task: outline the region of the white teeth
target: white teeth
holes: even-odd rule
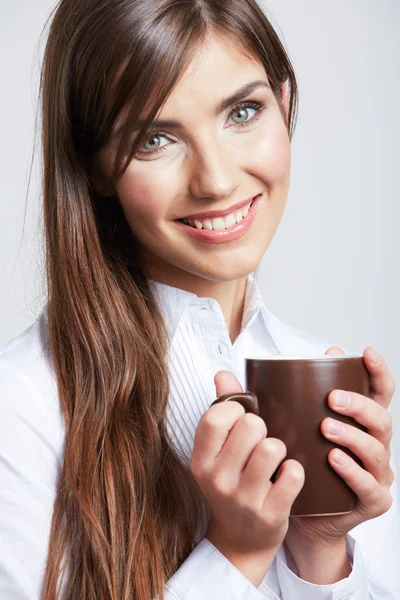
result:
[[[225,226],[227,228],[229,228],[236,224],[236,219],[235,214],[231,214],[224,218]]]
[[[251,201],[247,206],[240,210],[232,213],[223,218],[208,219],[202,220],[186,219],[182,219],[184,223],[198,229],[213,230],[222,230],[231,228],[234,225],[238,223],[244,218],[248,215],[250,207],[253,201]]]
[[[215,230],[223,230],[226,228],[225,221],[227,219],[221,218],[214,218],[216,219],[212,219],[212,223],[214,231]]]

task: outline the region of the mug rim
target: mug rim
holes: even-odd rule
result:
[[[277,361],[284,360],[290,360],[294,361],[303,360],[320,360],[324,361],[329,360],[345,359],[354,358],[363,358],[363,354],[349,354],[345,355],[333,354],[328,355],[306,355],[302,356],[288,355],[277,355],[261,357],[246,357],[245,360],[260,361],[273,360]]]

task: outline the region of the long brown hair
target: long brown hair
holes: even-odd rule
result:
[[[135,239],[116,196],[105,196],[92,185],[97,152],[105,147],[121,111],[129,109],[109,182],[111,189],[127,167],[155,117],[198,50],[211,34],[219,34],[263,65],[283,116],[282,83],[289,82],[289,99],[287,125],[290,141],[294,131],[298,98],[295,75],[287,53],[264,12],[254,0],[60,0],[53,12],[44,56],[40,82],[43,156],[43,211],[46,245],[47,313],[51,354],[65,423],[65,454],[54,505],[42,600],[150,600],[156,597],[164,598],[164,585],[207,531],[204,499],[189,468],[184,465],[168,436],[165,421],[169,392],[166,328],[138,255]],[[131,135],[138,116],[148,115],[133,144]]]

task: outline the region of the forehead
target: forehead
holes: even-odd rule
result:
[[[237,42],[214,35],[209,37],[207,41],[201,45],[174,88],[165,100],[153,124],[158,127],[178,129],[183,122],[197,121],[199,116],[207,118],[212,118],[238,102],[251,93],[255,89],[270,90],[270,85],[264,67],[259,59],[253,56]],[[130,107],[125,107],[113,131],[112,139],[117,139],[124,129],[125,119]],[[150,98],[141,116],[137,117],[134,129],[138,130],[143,124],[143,120],[153,104]]]
[[[268,80],[265,70],[261,62],[247,53],[240,45],[216,36],[211,36],[208,41],[201,46],[174,89],[167,98],[163,108],[163,114],[167,112],[191,105],[195,101],[213,109],[217,101],[234,92],[240,87],[255,80]]]

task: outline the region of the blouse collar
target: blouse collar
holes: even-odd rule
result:
[[[256,334],[261,332],[258,327],[264,327],[264,331],[271,342],[272,352],[279,355],[291,355],[324,354],[327,348],[334,345],[326,340],[307,333],[284,323],[265,306],[254,271],[253,272],[248,275],[247,280],[244,311],[243,316],[241,333],[245,330],[249,332],[254,330]],[[207,307],[213,309],[213,313],[219,313],[213,319],[224,320],[220,305],[215,299],[207,298],[199,298],[196,294],[164,284],[150,280],[150,287],[156,292],[168,331],[171,343],[180,323],[186,321],[204,321],[210,325],[210,317],[208,312],[201,309]],[[351,353],[349,349],[343,348],[346,354]]]
[[[178,327],[187,314],[189,308],[197,308],[200,310],[207,307],[211,307],[222,317],[222,311],[220,305],[215,299],[207,297],[199,297],[194,293],[156,281],[150,280],[150,287],[155,294],[161,311],[164,316],[170,340],[172,341]],[[260,291],[254,271],[247,276],[244,311],[243,315],[241,331],[251,326],[254,322],[261,311],[264,317],[266,309]],[[202,315],[198,313],[200,321]],[[207,314],[207,319],[209,322],[209,317]]]

